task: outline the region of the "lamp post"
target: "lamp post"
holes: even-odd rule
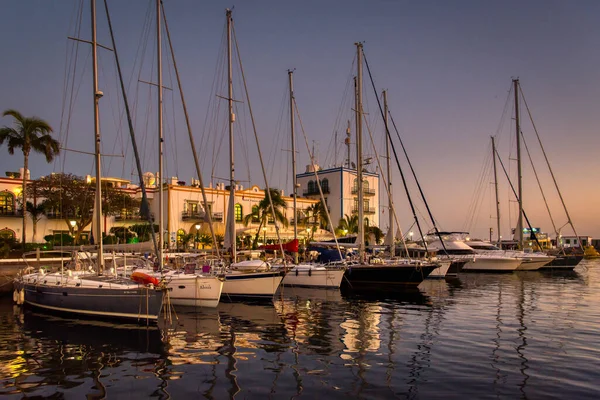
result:
[[[75,237],[75,233],[74,230],[77,223],[75,220],[70,220],[69,223],[71,227],[71,232],[73,233],[73,237]]]
[[[264,227],[262,228],[263,232],[263,245],[266,245],[266,235],[267,227]]]
[[[200,224],[195,224],[196,233],[195,234],[195,247],[197,250],[198,246],[199,238],[199,234]]]
[[[415,232],[411,231],[409,233],[409,241],[413,241],[412,240],[414,233]]]

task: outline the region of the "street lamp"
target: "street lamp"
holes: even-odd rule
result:
[[[342,231],[344,236],[346,236],[348,232],[348,230],[347,229],[343,229],[343,231]]]
[[[409,240],[412,241],[412,236],[413,238],[414,233],[415,232],[411,231],[409,233]]]
[[[195,225],[196,232],[195,237],[195,241],[196,243],[195,248],[198,248],[199,236],[199,230],[201,225],[198,223],[196,224]]]

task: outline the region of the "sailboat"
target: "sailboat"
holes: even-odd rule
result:
[[[144,322],[157,322],[163,303],[164,289],[157,280],[140,284],[126,278],[104,275],[104,258],[102,241],[98,239],[98,252],[96,260],[87,266],[82,263],[91,262],[92,258],[87,252],[74,252],[72,260],[68,268],[62,263],[59,271],[49,273],[46,267],[33,272],[26,269],[15,281],[17,303],[23,303],[46,310],[75,314],[81,317],[105,318]],[[95,167],[96,171],[95,216],[94,226],[99,239],[102,225],[100,132],[99,125],[99,101],[103,94],[98,87],[96,27],[96,1],[91,0],[92,54],[93,63]]]
[[[516,250],[504,251],[490,243],[487,243],[479,241],[470,241],[468,245],[480,254],[503,254],[520,259],[523,263],[516,269],[522,271],[534,271],[553,261],[556,258],[540,252],[535,252],[525,253],[524,251]],[[494,174],[495,195],[497,219],[497,231],[498,237],[497,242],[498,246],[501,246],[500,229],[500,206],[498,192],[498,185],[496,159],[496,151],[495,138],[491,136],[492,144],[493,170]],[[518,106],[516,108],[518,111]]]
[[[288,71],[290,114],[290,123],[293,184],[293,221],[294,239],[286,245],[294,247],[289,249],[294,256],[293,259],[294,263],[290,266],[284,265],[278,265],[277,268],[287,271],[282,283],[287,286],[312,287],[335,288],[339,288],[345,272],[343,264],[338,266],[306,263],[298,263],[298,244],[297,191],[298,187],[296,173],[295,125],[295,109],[293,83],[293,70]],[[316,175],[318,170],[313,168]],[[320,187],[319,181],[317,176],[317,183]]]
[[[513,79],[515,110],[516,141],[517,161],[517,165],[518,193],[515,193],[519,206],[517,226],[515,230],[515,235],[518,241],[518,245],[519,249],[523,249],[524,239],[523,218],[527,219],[533,240],[537,241],[535,234],[523,210],[523,199],[521,162],[521,132],[519,110],[519,96],[520,88],[519,79]],[[563,249],[562,254],[556,254],[556,257],[540,267],[540,269],[573,270],[578,263],[583,259],[583,254],[578,254],[566,255]],[[578,236],[557,183],[541,142],[538,135],[538,139],[541,146],[551,175],[560,198],[568,221],[576,236]],[[555,256],[553,253],[548,256]]]
[[[248,262],[237,262],[236,236],[235,218],[234,214],[235,202],[234,147],[233,126],[235,118],[233,111],[232,47],[232,10],[226,8],[227,34],[228,78],[228,122],[229,144],[230,177],[229,181],[230,187],[227,221],[225,236],[225,247],[230,249],[230,265],[225,271],[225,280],[222,292],[222,297],[230,299],[236,298],[241,299],[272,298],[284,278],[285,272],[271,269],[269,264],[252,260]]]
[[[134,273],[146,275],[160,280],[165,283],[170,292],[170,301],[172,305],[214,308],[218,306],[224,283],[224,277],[213,272],[208,268],[201,269],[194,263],[186,264],[181,270],[169,270],[164,268],[163,241],[162,235],[159,235],[158,270],[140,268],[135,269]],[[161,13],[164,18],[167,35],[180,92],[183,100],[183,94],[178,71],[170,38],[162,1],[157,0],[156,4],[157,22],[157,58],[158,92],[159,170],[159,177],[162,182],[163,170],[163,153],[162,149],[163,143],[162,102],[162,60],[161,37]],[[164,217],[163,194],[162,196],[163,185],[159,183],[159,232],[163,232]],[[188,125],[188,130],[191,130],[188,117],[185,101],[182,101],[184,106],[184,111]],[[191,144],[196,156],[193,140]]]
[[[356,95],[355,100],[356,105],[357,167],[358,201],[358,233],[355,245],[358,249],[358,263],[349,267],[346,271],[344,282],[351,287],[359,286],[384,287],[410,285],[418,285],[435,269],[440,266],[424,260],[390,260],[386,262],[371,263],[365,258],[363,194],[363,183],[362,172],[363,168],[362,151],[362,79],[363,43],[356,43],[357,53]]]

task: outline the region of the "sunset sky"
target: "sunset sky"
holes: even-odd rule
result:
[[[598,1],[335,1],[244,1],[237,4],[220,1],[165,0],[165,7],[206,183],[227,179],[226,102],[216,96],[227,96],[223,77],[225,8],[234,5],[235,28],[270,185],[291,191],[289,156],[289,115],[287,107],[287,69],[294,68],[295,93],[303,125],[320,165],[325,167],[344,158],[343,136],[347,118],[352,118],[351,99],[344,95],[351,83],[356,41],[362,41],[378,92],[387,88],[391,110],[439,227],[445,230],[471,229],[472,236],[488,237],[490,226],[496,227],[491,175],[479,179],[490,151],[490,135],[498,134],[499,152],[514,178],[515,169],[513,102],[506,103],[512,77],[518,77],[578,234],[600,238],[600,137],[598,130],[600,119],[600,30]],[[2,4],[0,32],[3,54],[0,66],[0,111],[12,108],[47,120],[68,149],[93,151],[92,93],[90,45],[80,43],[74,68],[74,44],[67,36],[91,37],[89,1],[83,1],[81,30],[76,32],[81,1],[5,0]],[[108,1],[145,170],[157,170],[156,89],[138,80],[156,82],[155,0]],[[105,94],[100,107],[104,154],[124,154],[126,157],[104,157],[104,175],[136,180],[112,53],[99,48],[100,88]],[[189,183],[195,172],[177,90],[164,90],[166,176],[176,176]],[[236,107],[236,174],[242,185],[264,185],[238,71],[234,76]],[[522,103],[523,130],[558,228],[567,222]],[[84,175],[94,173],[91,156],[69,153],[48,165],[40,155],[29,158],[32,177],[63,171]],[[528,159],[524,160],[524,206],[534,226],[548,232],[553,230]],[[373,92],[365,70],[365,112],[381,152],[383,127]],[[515,219],[514,202],[501,175],[502,236],[508,237]],[[394,193],[403,230],[413,224],[397,170],[394,166]],[[98,0],[98,42],[110,47],[103,1]],[[22,155],[8,156],[5,145],[0,150],[2,171],[16,171],[22,164]],[[304,172],[309,156],[298,124],[298,172]],[[164,42],[164,86],[177,89]],[[472,218],[469,210],[480,179],[484,183],[478,213]],[[0,125],[11,125],[10,118],[0,118]],[[386,211],[380,227],[387,231]],[[564,227],[562,235],[572,235],[571,229]],[[337,130],[339,145],[333,141]]]

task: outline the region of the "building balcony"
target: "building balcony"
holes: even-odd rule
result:
[[[115,215],[115,221],[122,221],[120,222],[127,221],[145,221],[147,220],[143,217],[139,215],[125,214],[121,214],[119,215]],[[154,214],[151,214],[151,218],[154,222]]]
[[[47,219],[75,219],[80,217],[76,215],[75,214],[71,213],[64,214],[60,212],[47,212],[45,215]]]
[[[183,211],[181,215],[182,220],[199,219],[203,218],[204,217],[204,213],[199,211]]]
[[[369,196],[374,196],[375,194],[375,189],[373,188],[363,188],[363,194]],[[358,188],[352,188],[351,193],[351,194],[356,195],[358,192]]]
[[[363,213],[366,214],[375,214],[376,212],[376,211],[374,207],[364,207],[363,209]],[[358,213],[358,208],[352,208],[352,212],[353,214]]]
[[[320,195],[319,188],[317,187],[313,189],[307,189],[303,191],[303,196]],[[322,188],[323,194],[330,194],[330,191],[328,187],[324,187]]]
[[[22,216],[22,211],[20,210],[13,210],[0,208],[0,217],[12,217],[21,218]]]

